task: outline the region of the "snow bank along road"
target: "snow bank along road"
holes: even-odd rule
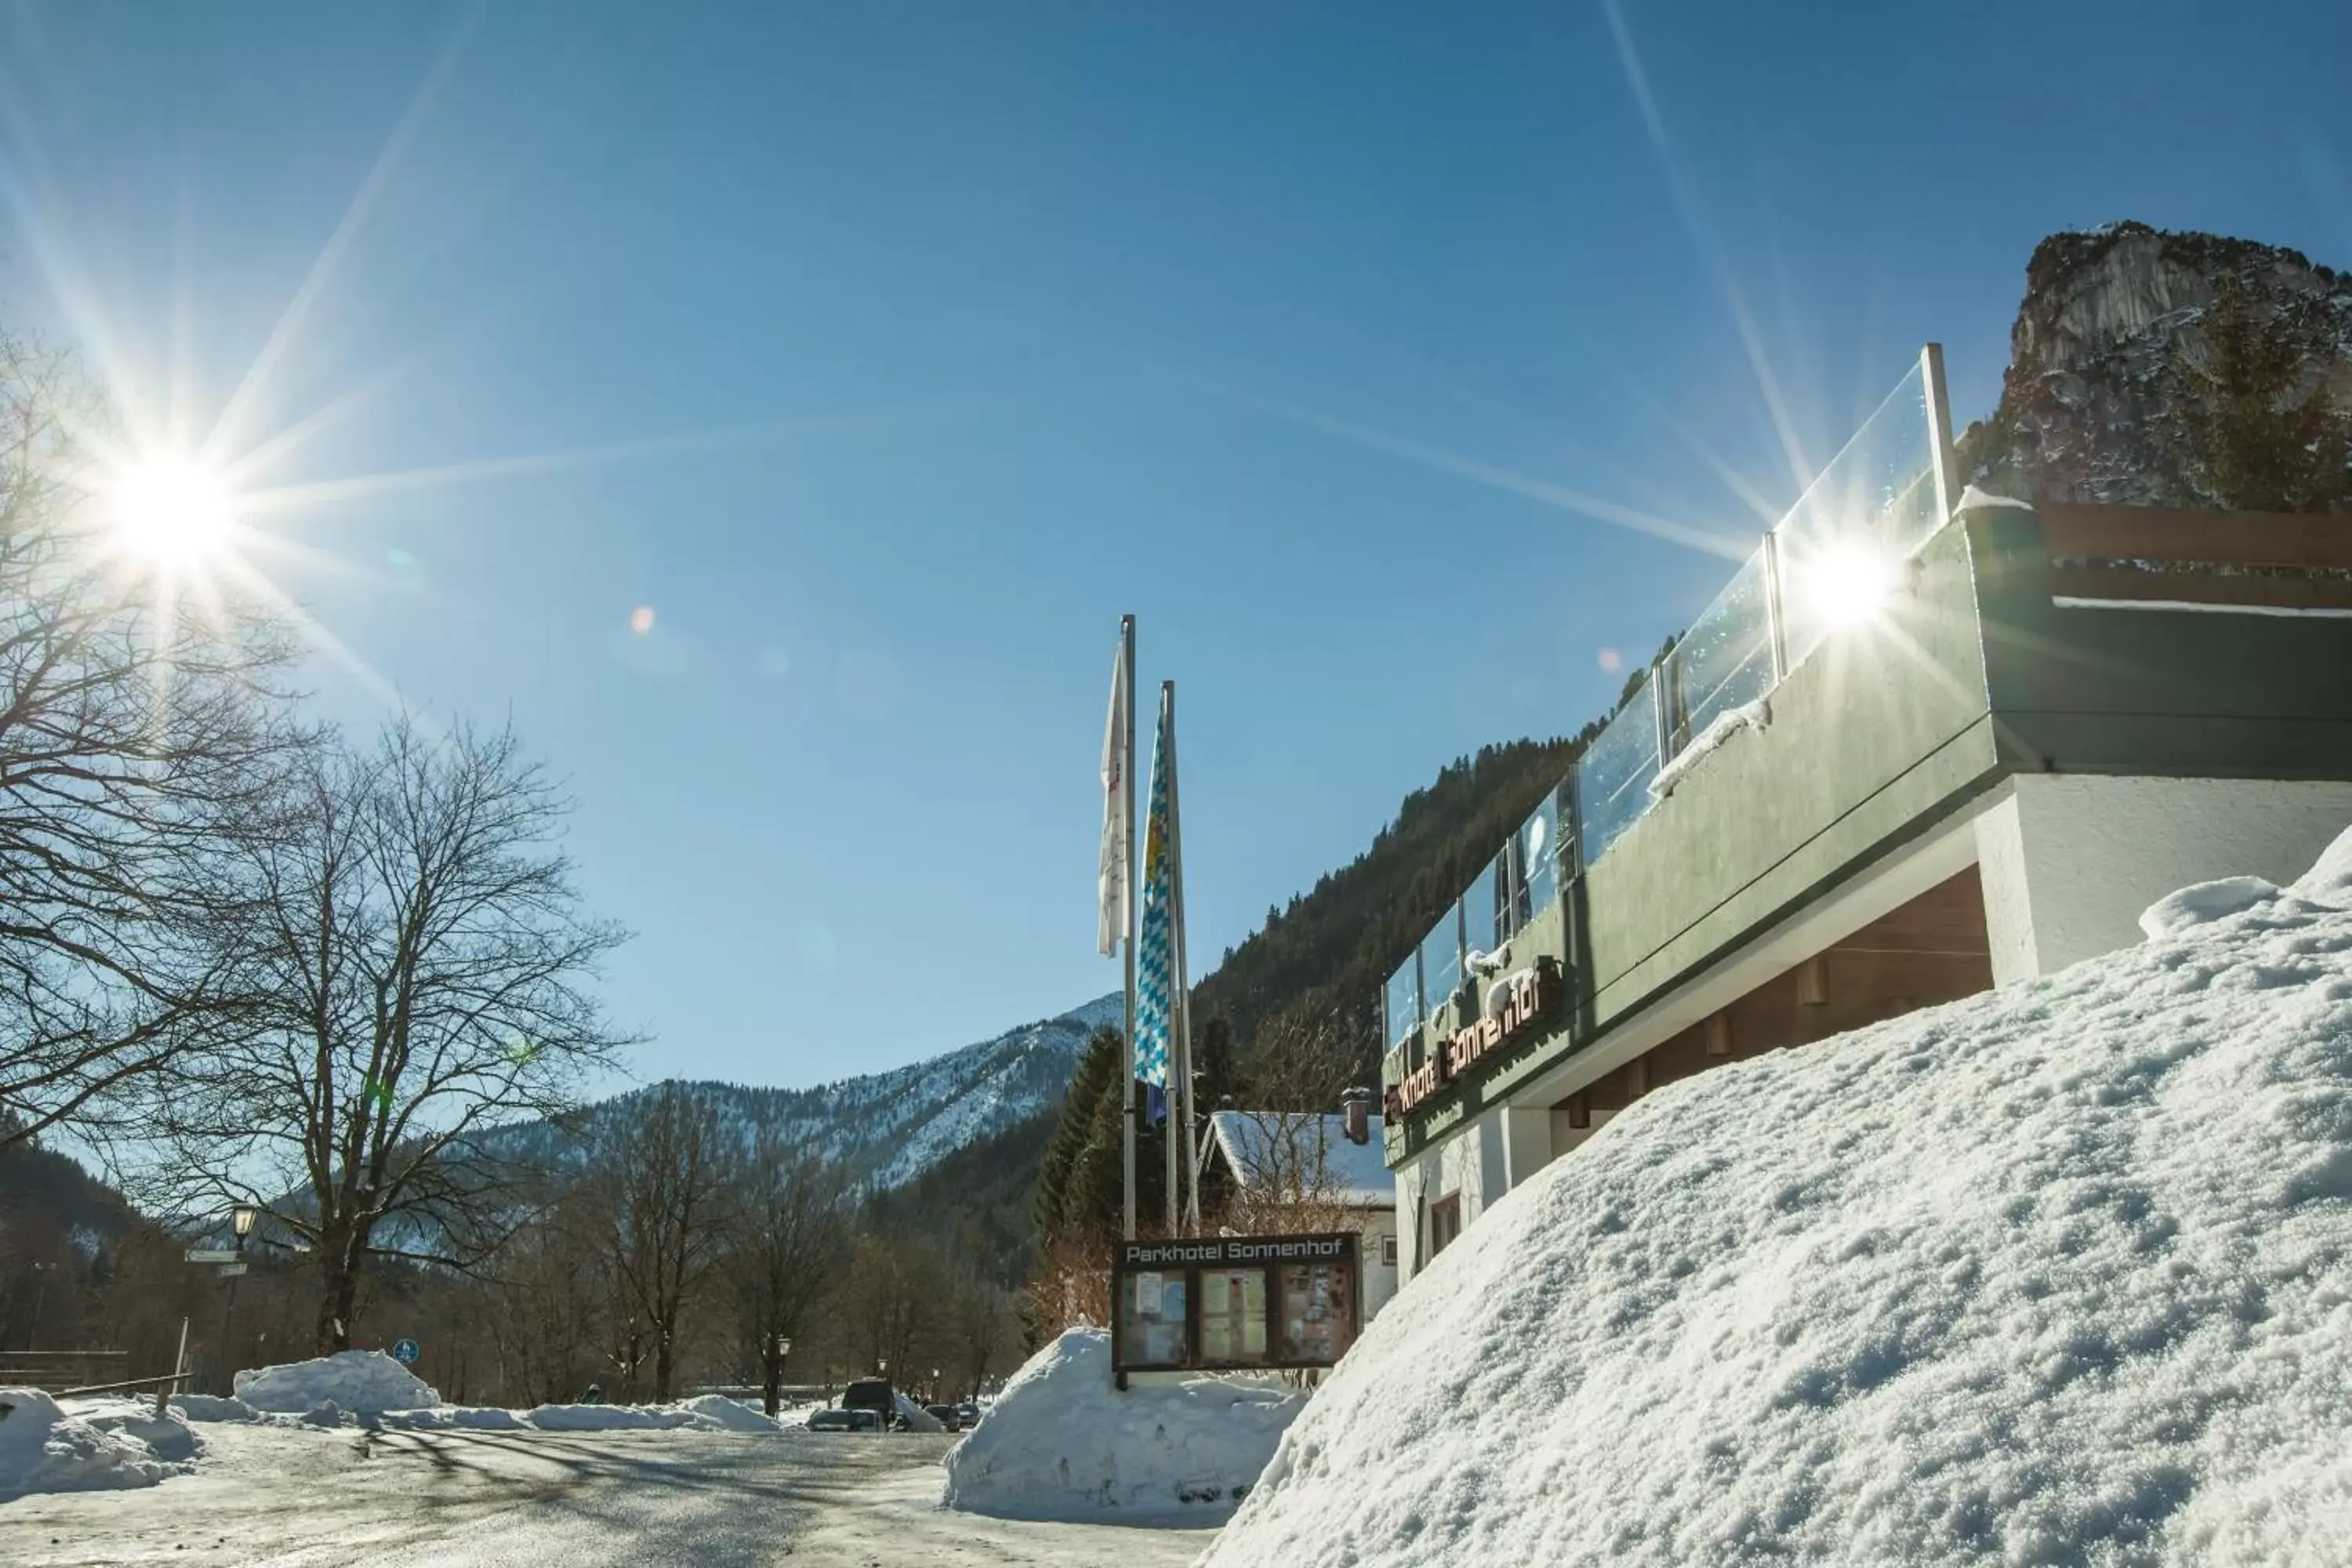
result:
[[[945,1437],[783,1433],[770,1436],[678,1432],[570,1434],[318,1431],[206,1425],[206,1458],[199,1472],[145,1490],[36,1495],[0,1506],[0,1562],[14,1567],[164,1563],[185,1568],[230,1563],[418,1565],[654,1564],[697,1568],[785,1562],[801,1568],[976,1568],[980,1564],[1069,1568],[1189,1564],[1205,1546],[1210,1532],[999,1521],[939,1509]]]

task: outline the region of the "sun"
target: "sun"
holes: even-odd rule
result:
[[[122,470],[107,489],[107,514],[120,551],[160,569],[186,569],[200,566],[225,553],[236,528],[236,497],[233,487],[218,470],[197,459],[174,454],[159,454],[142,458]]]

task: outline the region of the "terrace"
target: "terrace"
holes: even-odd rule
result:
[[[1396,1168],[1493,1111],[1487,1187],[1507,1186],[1578,1141],[1605,1113],[1667,1079],[2036,973],[2136,938],[2130,888],[2070,891],[2065,841],[2110,819],[2230,821],[2246,856],[2352,818],[2352,519],[2011,503],[1956,490],[1937,355],[1932,346],[1545,799],[1394,973],[1384,990],[1386,1155]],[[2146,875],[2175,875],[2185,854],[2160,831]],[[1528,1017],[1531,977],[1557,1002]],[[1461,1179],[1432,1166],[1423,1186]]]

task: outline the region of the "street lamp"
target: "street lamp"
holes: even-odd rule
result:
[[[258,1214],[257,1206],[247,1203],[238,1203],[232,1206],[231,1220],[237,1250],[241,1252],[247,1238],[255,1227]]]

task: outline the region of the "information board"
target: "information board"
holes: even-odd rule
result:
[[[1360,1237],[1351,1231],[1303,1236],[1234,1236],[1119,1243],[1113,1259],[1113,1364],[1116,1371],[1320,1368],[1334,1364],[1355,1339],[1360,1321]]]

